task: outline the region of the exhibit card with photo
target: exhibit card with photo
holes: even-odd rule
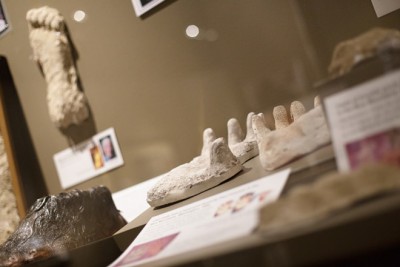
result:
[[[329,96],[324,99],[325,108],[327,117],[331,130],[333,144],[339,169],[343,171],[352,170],[364,165],[377,162],[382,162],[399,165],[400,159],[400,70],[395,70],[365,82],[343,91]]]
[[[75,146],[64,150],[54,155],[53,158],[62,188],[65,189],[104,173],[121,166],[124,164],[123,159],[114,128],[110,128],[97,134],[90,139]]]
[[[10,25],[9,24],[6,16],[4,7],[3,2],[4,1],[0,0],[0,37],[4,35],[7,31],[8,30]]]
[[[160,4],[166,0],[131,0],[137,17],[139,17],[145,13],[149,11]]]
[[[234,188],[202,200],[153,217],[149,221],[137,237],[121,256],[110,265],[111,267],[134,266],[151,262],[213,245],[245,236],[250,234],[258,224],[258,208],[274,201],[280,196],[291,170],[287,169]]]

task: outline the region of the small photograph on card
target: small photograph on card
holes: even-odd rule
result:
[[[113,142],[111,136],[112,135],[107,135],[99,140],[103,156],[103,157],[106,162],[116,158],[116,154]]]
[[[123,159],[114,128],[109,128],[95,135],[88,140],[81,143],[74,147],[65,149],[55,154],[53,158],[58,175],[60,180],[61,186],[65,189],[85,181],[92,178],[110,171],[123,165],[124,163]]]
[[[349,159],[350,167],[351,169],[355,169],[361,166],[373,163],[380,162],[388,163],[400,166],[400,128],[394,128],[392,129],[369,136],[363,138],[346,144],[346,152]]]
[[[95,169],[99,169],[104,166],[104,163],[99,149],[96,145],[91,148],[90,149],[90,153],[92,158],[93,164]]]
[[[272,200],[271,198],[273,197],[270,190],[267,190],[259,192],[254,192],[252,191],[246,192],[239,196],[227,200],[218,205],[213,215],[215,217],[220,217],[224,215],[233,214],[237,213],[243,210],[247,210],[258,206]]]
[[[251,205],[251,204],[256,197],[256,194],[253,192],[248,192],[239,197],[235,203],[233,208],[232,211],[234,213],[238,212],[242,210]]]
[[[120,262],[115,266],[123,266],[127,265],[132,264],[139,261],[154,257],[163,251],[176,237],[180,233],[176,233],[157,239],[132,247],[128,253],[121,262]]]
[[[214,217],[219,217],[223,215],[228,214],[232,211],[234,203],[234,201],[233,200],[229,200],[219,205],[214,214]]]

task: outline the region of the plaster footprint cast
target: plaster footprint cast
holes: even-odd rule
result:
[[[241,163],[242,164],[248,160],[258,155],[258,147],[256,139],[252,126],[252,117],[257,115],[252,112],[248,114],[246,122],[246,127],[247,131],[245,136],[239,123],[237,119],[233,118],[229,120],[227,124],[228,134],[228,143],[229,147],[234,155],[238,158]]]
[[[216,139],[213,131],[208,128],[203,132],[203,147],[201,155],[195,158],[190,162],[177,167],[166,174],[147,192],[147,201],[151,206],[156,207],[164,205],[188,198],[216,186],[222,182],[230,178],[243,169],[239,161],[232,153],[223,138]]]
[[[34,58],[40,66],[43,72],[47,85],[47,98],[50,117],[57,127],[66,128],[72,124],[79,124],[86,119],[89,115],[86,98],[84,94],[79,90],[77,82],[77,73],[65,29],[64,20],[60,13],[55,9],[46,6],[36,9],[32,9],[27,12],[26,18],[28,22],[30,31],[29,36]]]
[[[330,143],[330,134],[324,116],[322,108],[320,105],[305,113],[305,108],[300,102],[296,101],[291,104],[291,116],[294,120],[291,124],[286,111],[282,105],[275,108],[273,114],[276,126],[276,130],[272,131],[268,129],[259,117],[253,117],[253,125],[254,131],[257,135],[257,139],[260,157],[260,162],[264,169],[269,170],[273,170],[283,165],[300,156],[307,154],[324,145]],[[318,103],[317,99],[314,103]]]

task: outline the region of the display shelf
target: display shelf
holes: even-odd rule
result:
[[[28,266],[69,266],[73,267],[106,266],[118,257],[124,251],[140,232],[151,217],[178,208],[219,193],[287,168],[291,168],[292,172],[282,194],[284,195],[293,188],[301,184],[305,184],[313,181],[323,173],[336,169],[336,166],[331,146],[326,146],[310,154],[296,160],[278,170],[271,172],[263,170],[257,156],[244,164],[244,169],[232,178],[220,185],[188,199],[157,209],[150,208],[129,223],[111,237],[84,246],[70,251],[67,254],[54,257],[45,261],[33,263]],[[257,236],[249,236],[238,242],[230,242],[216,246],[212,249],[208,248],[181,255],[165,262],[159,262],[153,264],[169,266],[177,264],[191,264],[195,261],[207,260],[211,257],[221,256],[227,253],[232,253],[264,244],[266,240]]]
[[[216,244],[208,247],[145,264],[139,266],[315,266],[397,266],[392,264],[400,263],[400,259],[397,252],[400,247],[400,233],[397,229],[400,222],[400,196],[396,192],[371,199],[341,211],[328,218],[292,231],[284,231],[279,234],[275,233],[254,233],[242,238]],[[77,249],[69,252],[67,259],[52,260],[54,264],[45,266],[107,266],[124,251],[140,232],[151,217],[194,202],[267,175],[272,173],[263,170],[257,157],[244,164],[244,170],[231,179],[216,187],[193,197],[171,205],[156,209],[150,208],[133,220],[111,237]],[[285,166],[291,168],[292,172],[282,194],[283,196],[296,187],[313,182],[327,172],[336,170],[336,165],[331,146],[326,146]]]
[[[298,159],[274,171],[265,171],[260,164],[258,156],[250,160],[243,164],[243,170],[232,178],[225,182],[213,188],[195,196],[176,203],[159,208],[149,208],[135,219],[129,223],[116,234],[118,234],[133,228],[139,227],[145,225],[150,218],[165,212],[187,205],[205,198],[255,180],[287,168],[291,168],[291,175],[284,189],[283,194],[285,193],[295,186],[312,181],[321,174],[336,168],[332,148],[329,144],[328,146],[323,147],[312,153]]]
[[[400,245],[400,234],[397,229],[400,218],[400,196],[396,192],[374,198],[350,207],[337,213],[331,217],[295,230],[278,233],[254,233],[246,237],[221,243],[194,251],[153,262],[139,266],[372,266],[386,266],[399,263],[400,259],[396,252]],[[123,251],[129,244],[117,240],[130,231],[135,230],[139,231],[151,217],[215,194],[222,191],[269,174],[261,169],[257,158],[245,163],[245,170],[230,181],[190,199],[159,209],[149,209],[118,232],[114,238]],[[332,157],[332,151],[329,145],[288,165],[293,171],[282,194],[284,195],[292,189],[300,185],[309,183],[326,173],[336,169],[335,161]]]

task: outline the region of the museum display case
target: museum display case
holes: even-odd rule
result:
[[[4,139],[4,148],[0,145],[0,166],[7,175],[0,175],[0,184],[11,196],[12,201],[0,199],[18,213],[19,229],[14,219],[0,221],[0,233],[7,232],[7,237],[0,242],[0,265],[13,266],[368,266],[396,265],[400,260],[396,254],[400,241],[396,230],[400,205],[398,193],[399,137],[400,65],[400,6],[390,1],[323,1],[311,0],[297,1],[128,0],[118,3],[107,0],[93,1],[32,1],[25,3],[8,0],[0,0],[0,132]],[[106,196],[96,198],[98,190],[104,190]],[[115,223],[107,232],[108,219]],[[12,246],[21,248],[17,254]]]

